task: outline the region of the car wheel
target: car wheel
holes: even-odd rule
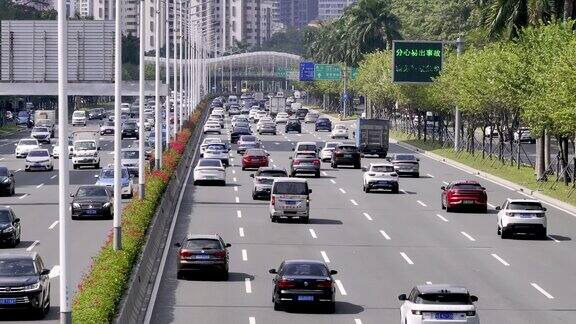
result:
[[[501,235],[501,229],[500,225],[497,225],[497,235]]]
[[[371,192],[370,191],[370,188],[367,186],[364,187],[364,192],[367,193]]]
[[[446,212],[450,213],[451,212],[453,211],[453,208],[449,207],[449,206],[447,203],[445,207]]]
[[[278,218],[276,216],[270,215],[270,219],[272,223],[274,223],[278,222]]]
[[[181,271],[177,271],[176,275],[177,279],[184,279],[184,275]]]
[[[326,308],[326,312],[330,314],[331,314],[335,313],[336,307],[335,302],[332,302],[328,304]]]
[[[277,311],[281,311],[283,308],[281,304],[274,301],[274,310]]]
[[[488,209],[486,205],[485,205],[481,207],[480,210],[481,213],[487,213],[488,211]]]
[[[221,275],[221,279],[224,281],[228,281],[229,277],[229,273],[228,270],[224,270],[226,271],[223,271]]]
[[[392,190],[392,193],[397,194],[399,193],[399,188],[398,187],[394,187]]]
[[[11,190],[10,194],[11,196],[15,195],[15,190],[14,186]]]
[[[317,178],[320,178],[320,171],[317,171],[315,174],[316,179]]]
[[[308,224],[309,222],[309,216],[305,216],[307,217],[302,217],[300,218],[301,222],[301,223]]]
[[[354,164],[354,168],[356,169],[360,169],[361,167],[360,163],[356,163],[358,164]]]
[[[539,233],[539,238],[542,240],[547,240],[548,236],[547,233],[547,229],[542,229]]]
[[[336,164],[332,162],[331,165],[332,168],[337,168],[337,165]]]
[[[18,241],[15,237],[14,240],[13,238],[10,244],[11,247],[13,248],[17,247],[18,243]]]
[[[510,234],[510,230],[503,228],[501,230],[501,239],[507,239],[509,238],[511,233]]]
[[[414,176],[415,178],[419,178],[419,173],[415,173]]]
[[[242,167],[242,171],[245,171],[246,169],[243,165]]]
[[[95,163],[95,168],[98,169],[100,169],[100,163],[99,161],[96,165]]]

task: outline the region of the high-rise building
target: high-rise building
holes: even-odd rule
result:
[[[284,24],[285,28],[300,28],[307,25],[310,22],[317,19],[318,13],[318,0],[279,0],[280,3],[279,8],[279,21]]]
[[[346,8],[355,2],[355,0],[318,0],[318,20],[330,20],[340,18]]]

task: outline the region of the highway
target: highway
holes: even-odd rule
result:
[[[252,180],[249,176],[252,171],[241,171],[239,155],[232,150],[232,166],[227,168],[227,186],[194,186],[191,175],[185,187],[170,245],[181,241],[187,233],[200,234],[218,233],[230,244],[230,279],[226,282],[205,278],[176,280],[176,249],[171,247],[154,300],[150,323],[245,323],[249,324],[290,323],[398,323],[400,317],[398,295],[409,292],[414,285],[436,283],[461,284],[479,297],[478,312],[483,323],[576,323],[576,271],[576,259],[574,237],[576,230],[576,216],[547,204],[549,240],[516,239],[502,240],[497,234],[495,206],[503,203],[506,198],[524,196],[505,187],[425,156],[420,156],[420,178],[400,178],[400,194],[378,193],[365,194],[362,190],[362,171],[348,168],[333,169],[323,162],[321,179],[308,178],[312,190],[310,224],[292,222],[272,223],[269,218],[267,201],[256,201],[251,198]],[[310,309],[277,312],[273,310],[271,298],[273,285],[268,269],[277,268],[283,259],[323,259],[331,269],[337,270],[336,314],[317,313]],[[447,213],[440,208],[440,188],[451,180],[476,179],[487,188],[490,208],[488,214],[466,213]],[[292,145],[299,141],[314,141],[321,143],[329,139],[329,133],[313,133],[313,125],[305,125],[302,134],[284,134],[282,125],[278,135],[259,136],[270,154],[272,165],[287,168]],[[410,151],[392,143],[389,154]],[[383,160],[364,158],[361,165]],[[229,140],[224,134],[218,137]]]
[[[14,155],[15,143],[22,138],[29,137],[29,131],[24,128],[21,132],[0,139],[0,164],[6,166],[15,173],[16,185],[16,195],[11,197],[0,197],[0,205],[6,205],[12,207],[16,214],[21,219],[22,229],[22,241],[16,249],[3,248],[1,252],[9,253],[14,250],[37,251],[43,259],[45,264],[51,269],[51,310],[42,322],[57,322],[59,317],[59,268],[58,183],[58,160],[54,159],[54,171],[46,172],[24,172],[24,159],[16,159]],[[112,228],[112,220],[79,220],[70,222],[70,270],[69,277],[72,296],[77,289],[83,274],[88,271],[91,261],[105,241],[108,233]],[[97,181],[94,176],[101,171],[90,168],[73,170],[70,159],[70,193],[75,192],[80,185],[93,184]],[[105,166],[113,162],[113,136],[102,136],[101,141],[101,166]],[[77,130],[98,130],[100,121],[89,121],[86,127],[69,127],[70,132]],[[9,320],[21,320],[22,313],[14,313],[3,317]],[[47,148],[52,153],[52,145],[43,144],[42,148]],[[122,145],[127,146],[131,140],[124,140]],[[52,139],[53,145],[56,139]]]

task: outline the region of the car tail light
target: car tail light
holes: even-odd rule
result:
[[[476,312],[474,311],[467,311],[466,314],[466,316],[472,317],[476,315]]]
[[[275,196],[272,196],[271,198],[271,202],[272,206],[275,206],[276,199]]]
[[[184,250],[180,251],[180,257],[191,257],[192,255],[193,254],[189,251],[182,251]]]
[[[413,310],[411,311],[413,315],[422,315],[422,312],[419,310]]]
[[[293,288],[295,287],[295,283],[291,280],[287,279],[282,279],[278,281],[278,288],[283,289],[288,289]]]
[[[320,165],[320,161],[319,160],[315,160],[313,161],[314,165]]]
[[[224,251],[218,251],[213,254],[213,255],[219,258],[225,258],[226,256],[226,252]]]
[[[300,163],[300,161],[298,160],[293,160],[293,165],[299,165]]]
[[[317,283],[317,287],[320,288],[332,288],[333,286],[334,285],[332,280],[324,280],[322,281],[318,281]]]

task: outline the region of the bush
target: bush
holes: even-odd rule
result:
[[[163,170],[154,170],[146,174],[146,197],[142,200],[133,200],[126,205],[122,213],[122,251],[113,251],[113,235],[111,230],[99,253],[93,258],[89,271],[83,276],[74,299],[72,310],[73,323],[107,323],[112,321],[127,285],[132,271],[145,240],[146,232],[159,203],[171,177],[179,163],[193,130],[208,102],[204,100],[199,105],[195,112],[184,125],[184,129],[178,134],[168,150],[163,153]]]

